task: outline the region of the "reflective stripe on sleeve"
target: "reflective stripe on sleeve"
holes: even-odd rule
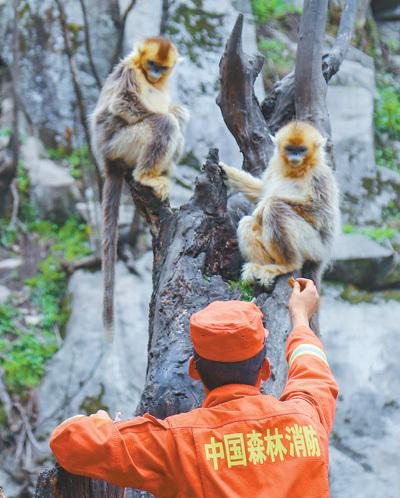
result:
[[[326,355],[323,350],[316,346],[312,344],[305,344],[303,343],[296,348],[292,353],[289,359],[288,364],[290,368],[294,360],[299,356],[307,354],[311,355],[316,356],[329,366]]]

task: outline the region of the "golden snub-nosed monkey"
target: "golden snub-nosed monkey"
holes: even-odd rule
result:
[[[310,123],[294,121],[281,128],[273,139],[275,143],[275,149],[268,166],[261,179],[222,163],[220,165],[225,173],[227,184],[244,194],[247,198],[256,203],[256,207],[251,216],[245,216],[239,221],[238,232],[239,246],[243,257],[247,260],[242,269],[242,279],[250,283],[256,283],[268,288],[276,276],[301,269],[305,262],[309,261],[317,264],[321,270],[328,260],[333,241],[338,230],[340,217],[338,191],[331,168],[326,164],[324,148],[326,141],[318,131]]]
[[[129,170],[133,170],[133,176],[136,181],[153,189],[156,195],[163,201],[169,195],[170,177],[173,165],[178,159],[181,153],[184,139],[183,134],[189,115],[185,108],[171,103],[168,85],[168,79],[179,57],[178,51],[172,42],[164,38],[155,37],[146,39],[137,45],[133,51],[119,63],[108,77],[102,89],[95,109],[91,119],[91,126],[94,152],[104,171],[105,179],[103,194],[103,256],[104,294],[103,323],[111,337],[113,321],[114,267],[116,258],[118,213],[124,174]]]

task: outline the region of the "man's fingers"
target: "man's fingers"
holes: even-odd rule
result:
[[[109,414],[104,410],[98,410],[96,413],[91,415],[92,416],[99,417],[104,419],[108,419],[111,420],[111,418]]]
[[[295,281],[293,284],[293,293],[297,293],[296,294],[300,293],[301,289],[301,287],[299,283],[300,282]]]
[[[298,281],[303,289],[304,288],[308,285],[313,284],[314,284],[313,280],[305,278],[300,277],[295,280]]]

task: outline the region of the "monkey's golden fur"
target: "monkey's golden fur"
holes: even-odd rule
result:
[[[275,151],[262,178],[257,178],[248,173],[224,164],[220,164],[227,177],[227,183],[237,190],[244,193],[246,197],[257,204],[252,216],[245,216],[239,221],[238,232],[239,246],[243,257],[248,261],[242,268],[242,279],[248,282],[257,283],[268,288],[276,277],[302,268],[305,262],[314,262],[321,270],[328,260],[330,250],[339,226],[340,215],[337,185],[331,170],[326,163],[324,150],[325,140],[313,126],[304,122],[294,121],[280,129],[275,138]]]
[[[124,176],[127,170],[133,170],[133,176],[136,181],[153,189],[158,197],[163,200],[169,195],[170,177],[173,165],[180,156],[183,146],[183,133],[189,116],[187,110],[171,103],[168,85],[168,78],[176,63],[179,55],[175,46],[167,38],[148,38],[136,46],[132,53],[119,63],[108,77],[103,87],[91,119],[91,126],[94,152],[104,171],[105,177],[103,196],[103,252],[104,300],[103,319],[105,327],[111,334],[113,322],[113,302],[114,272],[117,244],[117,231],[118,211]]]

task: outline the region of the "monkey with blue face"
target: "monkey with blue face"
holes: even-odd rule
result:
[[[244,281],[269,288],[277,276],[301,269],[306,262],[311,262],[318,270],[314,278],[318,278],[329,259],[329,254],[340,224],[339,198],[336,182],[331,169],[327,164],[324,149],[326,141],[314,126],[306,122],[294,121],[280,129],[274,138],[275,149],[268,166],[261,179],[223,163],[219,164],[226,175],[227,184],[241,192],[250,200],[257,203],[253,213],[241,219],[238,226],[238,241],[242,256],[247,260],[242,269],[242,277]]]
[[[104,281],[104,294],[103,323],[110,337],[112,333],[113,317],[114,269],[116,256],[118,211],[122,189],[124,174],[132,169],[134,179],[141,184],[150,187],[162,201],[168,197],[170,186],[170,178],[173,166],[178,160],[183,148],[184,132],[189,115],[184,107],[172,104],[168,86],[169,77],[179,58],[178,51],[172,42],[159,36],[146,39],[137,45],[131,54],[119,63],[108,77],[102,89],[91,119],[93,149],[98,160],[104,171],[105,179],[103,194],[103,254],[102,261]]]

